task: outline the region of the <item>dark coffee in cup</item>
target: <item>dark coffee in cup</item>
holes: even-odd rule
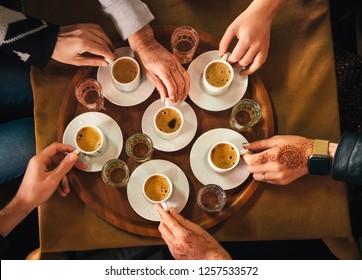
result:
[[[171,191],[171,187],[166,177],[159,175],[155,175],[150,177],[149,177],[145,183],[144,184],[144,192],[148,199],[155,202],[159,202],[163,201],[169,197]]]
[[[235,150],[236,149],[232,146],[226,143],[221,143],[213,147],[210,154],[210,158],[213,164],[217,167],[221,169],[228,169],[234,166],[238,161],[238,155],[239,151]]]
[[[96,150],[101,146],[102,142],[102,136],[96,128],[91,126],[86,126],[79,130],[76,136],[76,143],[78,147],[82,150],[86,152],[91,152]]]
[[[223,87],[228,84],[232,77],[232,75],[231,71],[228,66],[224,63],[217,61],[208,66],[205,72],[205,76],[208,83],[211,85],[215,87]]]
[[[157,113],[155,120],[155,123],[157,127],[161,132],[166,133],[173,133],[180,129],[182,125],[182,118],[179,112],[171,107],[165,107]]]
[[[116,79],[119,83],[123,83],[126,84],[132,82],[137,77],[138,73],[138,67],[134,61],[130,59],[126,58],[123,58],[118,60],[113,64],[112,68],[112,72],[114,79]]]

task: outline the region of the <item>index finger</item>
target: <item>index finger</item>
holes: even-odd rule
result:
[[[161,205],[157,204],[156,203],[156,208],[160,216],[161,220],[170,230],[175,235],[181,235],[186,233],[187,231],[182,225],[167,212],[165,211]]]
[[[232,29],[228,28],[227,29],[222,38],[219,44],[219,56],[223,56],[226,52],[227,51],[229,46],[233,40],[235,36],[235,34]]]
[[[57,143],[59,142],[54,142],[38,154],[41,156],[45,156],[49,158],[51,158],[60,153],[67,153],[72,152],[76,149],[72,146],[67,144]]]

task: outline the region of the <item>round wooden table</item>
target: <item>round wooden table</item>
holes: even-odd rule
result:
[[[185,207],[180,214],[205,228],[209,228],[223,221],[244,205],[254,192],[260,183],[253,180],[251,175],[246,181],[236,188],[226,191],[227,199],[226,205],[221,212],[214,214],[207,214],[200,209],[196,202],[196,194],[203,185],[199,182],[191,170],[189,157],[192,146],[196,139],[205,132],[215,128],[229,128],[229,120],[231,109],[218,112],[211,112],[200,108],[187,97],[186,102],[191,106],[197,115],[198,125],[195,137],[188,145],[179,151],[171,152],[154,151],[153,159],[162,159],[172,162],[181,168],[188,179],[190,190],[189,197]],[[73,188],[86,205],[102,218],[113,225],[129,232],[141,235],[159,237],[158,223],[144,219],[133,210],[127,198],[127,188],[117,188],[107,187],[102,181],[100,172],[85,172],[74,168],[69,172],[68,177]],[[251,130],[242,134],[249,141],[271,137],[274,133],[274,120],[272,108],[268,94],[261,79],[256,75],[251,75],[246,93],[243,98],[251,98],[258,102],[262,109],[262,120]],[[160,97],[156,89],[147,100],[135,106],[129,107],[119,107],[106,100],[105,105],[106,111],[101,111],[114,119],[122,129],[124,144],[126,139],[135,133],[142,131],[141,126],[142,116],[147,107]],[[58,141],[62,141],[64,130],[73,118],[85,112],[85,108],[77,102],[74,93],[75,86],[83,79],[87,77],[96,77],[97,68],[91,67],[83,67],[78,70],[66,92],[60,111],[57,130],[58,136]],[[211,35],[198,29],[200,39],[200,43],[195,55],[196,57],[206,51],[218,49],[218,41]],[[155,29],[155,37],[170,51],[170,37],[175,26],[160,26]],[[119,158],[128,163],[131,174],[139,165],[127,157],[124,146]]]

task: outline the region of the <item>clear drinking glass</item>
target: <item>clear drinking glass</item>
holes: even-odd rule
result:
[[[225,205],[226,201],[226,196],[225,192],[220,186],[213,184],[210,184],[206,185],[200,189],[197,195],[197,202],[200,208],[206,212],[211,213],[218,212],[222,210]]]
[[[260,121],[261,117],[261,108],[259,104],[253,100],[249,99],[243,99],[233,106],[230,118],[230,127],[235,130],[241,132],[239,131],[244,131],[252,127]]]
[[[108,186],[115,187],[122,187],[127,186],[130,174],[129,169],[126,163],[123,161],[119,159],[112,159],[108,161],[107,161],[105,165],[103,167],[101,173],[102,179]]]
[[[196,30],[189,26],[181,26],[176,28],[173,33],[171,37],[171,44],[173,53],[181,64],[187,64],[192,60],[199,43],[199,36]]]
[[[92,111],[98,111],[104,108],[104,97],[101,84],[96,80],[91,78],[88,78],[83,80],[76,86],[75,90],[75,94],[78,101],[85,107],[89,110]]]
[[[136,133],[127,139],[126,144],[126,152],[128,156],[136,162],[138,163],[142,163],[147,161],[152,158],[154,148],[153,147],[153,143],[151,139],[148,135],[141,133]]]

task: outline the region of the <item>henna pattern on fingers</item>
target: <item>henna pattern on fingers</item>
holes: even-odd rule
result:
[[[189,232],[186,236],[181,236],[181,241],[179,242],[175,240],[172,245],[172,249],[173,256],[177,259],[193,259],[204,260],[209,259],[210,255],[214,259],[230,259],[227,255],[219,251],[217,247],[208,240],[204,235],[193,232]]]
[[[294,169],[307,167],[308,158],[306,153],[308,149],[313,149],[313,141],[310,139],[301,139],[293,145],[285,145],[280,147],[278,153],[276,154],[262,153],[264,154],[260,155],[256,163],[259,164],[264,164],[268,162],[276,162],[280,165],[285,165],[289,169]]]

